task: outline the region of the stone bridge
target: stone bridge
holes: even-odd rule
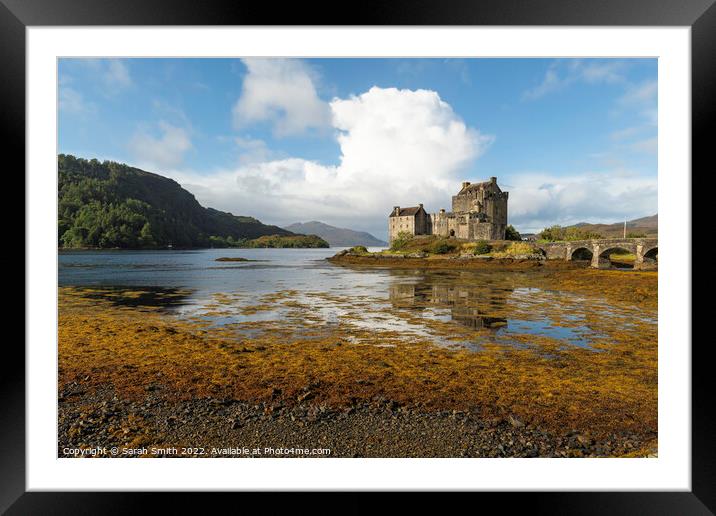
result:
[[[658,248],[657,238],[632,238],[620,239],[602,239],[541,243],[535,243],[544,252],[547,259],[578,260],[590,260],[593,268],[608,268],[612,266],[609,256],[620,251],[625,251],[636,256],[633,269],[642,269],[655,268],[657,264]]]

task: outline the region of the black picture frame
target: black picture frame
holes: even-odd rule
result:
[[[1,64],[0,99],[4,149],[14,160],[14,172],[25,169],[25,30],[28,26],[101,25],[424,25],[691,26],[692,116],[692,186],[696,169],[705,174],[714,170],[709,134],[713,134],[716,103],[716,0],[451,0],[390,0],[362,2],[357,9],[347,9],[342,18],[327,19],[325,13],[340,12],[321,2],[281,4],[280,8],[260,2],[165,0],[0,0],[0,60]],[[25,352],[15,339],[6,338],[0,370],[0,512],[11,514],[124,514],[147,508],[157,497],[168,514],[193,512],[193,504],[206,503],[184,493],[58,493],[25,492]],[[716,462],[712,439],[715,435],[710,397],[712,386],[706,341],[692,347],[692,490],[688,492],[538,493],[484,493],[483,498],[508,498],[510,510],[523,506],[532,513],[625,514],[712,514],[716,509]],[[369,502],[360,500],[352,506],[368,510]],[[212,494],[212,501],[225,499],[229,494]]]

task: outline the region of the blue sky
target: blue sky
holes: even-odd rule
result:
[[[64,59],[59,61],[59,152],[85,157],[120,161],[173,178],[193,193],[203,205],[260,218],[264,222],[283,225],[312,219],[386,236],[386,217],[392,206],[424,203],[429,212],[448,207],[461,181],[497,177],[502,188],[510,192],[509,221],[522,231],[536,231],[547,225],[586,221],[613,222],[657,213],[657,60],[653,59]]]

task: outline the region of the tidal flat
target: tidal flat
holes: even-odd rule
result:
[[[308,279],[298,282],[289,263],[276,264],[278,277],[260,276],[255,264],[241,265],[242,271],[221,270],[221,274],[252,274],[252,284],[224,281],[221,288],[200,290],[196,285],[160,287],[68,283],[59,289],[59,456],[68,456],[67,449],[99,447],[149,450],[153,447],[189,449],[179,456],[264,456],[255,449],[330,450],[329,457],[645,457],[657,454],[657,272],[593,270],[580,267],[471,271],[396,269],[369,271],[327,264],[322,259],[308,263]],[[274,456],[316,456],[311,453],[288,452]],[[211,273],[212,256],[202,258]]]

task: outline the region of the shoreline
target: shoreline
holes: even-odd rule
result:
[[[657,449],[656,391],[658,350],[656,329],[650,321],[633,321],[641,330],[626,330],[617,319],[601,327],[602,337],[591,344],[597,350],[563,346],[558,340],[535,334],[518,337],[523,347],[501,347],[496,341],[484,345],[480,351],[439,346],[424,338],[403,335],[400,331],[355,327],[347,317],[324,329],[309,311],[314,302],[348,303],[349,299],[317,293],[307,301],[291,290],[266,294],[237,309],[248,314],[280,308],[287,311],[279,320],[243,323],[226,329],[212,328],[199,321],[181,319],[157,309],[115,305],[110,295],[62,286],[59,301],[59,446],[82,448],[101,446],[198,446],[222,448],[233,445],[284,447],[331,447],[333,457],[400,457],[417,456],[474,457],[653,456]],[[617,310],[636,305],[650,313],[657,311],[657,272],[641,272],[625,275],[617,271],[542,268],[517,271],[524,287],[559,288],[604,300]],[[473,330],[439,321],[426,320],[436,337],[469,338]],[[236,306],[237,298],[217,293],[211,306],[216,317]],[[392,308],[414,323],[415,315],[399,306]],[[355,310],[370,309],[359,298]]]
[[[137,400],[120,399],[109,386],[101,386],[93,392],[84,392],[76,386],[65,386],[59,408],[59,429],[58,457],[83,458],[79,450],[119,450],[97,454],[101,458],[162,458],[166,457],[221,458],[412,458],[454,458],[511,457],[520,458],[657,457],[656,434],[643,436],[627,431],[597,437],[575,429],[551,432],[526,422],[511,414],[487,419],[469,410],[430,410],[404,405],[394,400],[378,397],[345,406],[318,404],[309,399],[290,405],[280,401],[260,401],[207,397],[184,400],[169,400],[158,389]]]
[[[62,247],[57,247],[58,253],[65,252],[88,251],[188,251],[211,250],[225,250],[236,249],[240,250],[249,249],[328,249],[331,247],[251,247],[248,246],[244,247],[175,247],[169,248],[165,247],[149,248],[127,248],[113,247],[109,248],[87,247],[74,248]]]
[[[416,269],[436,268],[445,269],[481,269],[494,268],[517,269],[535,269],[540,268],[556,270],[561,269],[579,269],[588,267],[588,262],[538,259],[532,258],[497,258],[489,257],[483,258],[454,256],[442,257],[438,256],[418,257],[407,255],[387,255],[374,253],[369,255],[343,254],[339,253],[325,259],[331,263],[338,265],[348,265]]]

